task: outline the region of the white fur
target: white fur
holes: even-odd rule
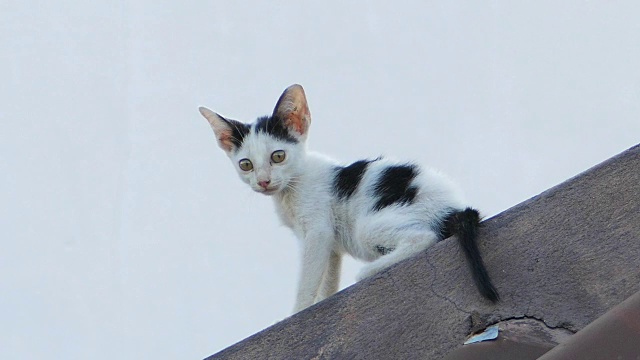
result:
[[[411,184],[419,187],[418,193],[411,205],[392,205],[377,211],[371,211],[376,201],[370,190],[384,168],[398,163],[392,160],[382,159],[371,163],[356,190],[347,200],[337,198],[334,193],[333,185],[338,163],[322,155],[306,151],[306,129],[303,137],[297,137],[301,141],[296,144],[276,139],[266,134],[250,132],[239,149],[225,150],[242,180],[255,191],[272,196],[278,214],[283,224],[292,229],[301,243],[302,257],[295,311],[301,310],[335,293],[338,289],[341,257],[346,253],[357,259],[368,262],[360,272],[358,279],[363,279],[426,249],[438,240],[433,230],[451,209],[463,209],[465,204],[456,186],[441,174],[433,170],[423,168]],[[210,122],[219,139],[219,130],[224,127],[215,113],[201,110]],[[278,164],[269,160],[275,150],[285,150],[286,159]],[[238,167],[239,160],[247,158],[252,161],[254,168],[246,173]],[[388,254],[382,255],[376,250],[377,246],[396,249]],[[270,180],[270,186],[265,190],[257,182]]]
[[[432,229],[446,214],[446,210],[464,208],[464,204],[456,188],[439,173],[424,169],[414,183],[419,185],[420,190],[416,200],[411,206],[390,206],[375,212],[370,211],[376,200],[366,192],[376,180],[380,169],[396,162],[388,160],[381,160],[371,163],[356,192],[346,201],[338,200],[332,192],[336,163],[318,154],[308,153],[294,177],[298,183],[292,190],[278,193],[273,196],[277,212],[284,224],[292,229],[302,244],[302,267],[295,310],[298,311],[332,294],[321,292],[324,288],[337,289],[339,278],[333,275],[340,270],[332,268],[340,265],[340,258],[345,252],[357,259],[369,262],[360,272],[358,280],[368,277],[403,259],[407,258],[425,249],[438,240]],[[376,250],[377,245],[396,250],[383,256]]]

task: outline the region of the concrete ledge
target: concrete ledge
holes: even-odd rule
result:
[[[473,283],[457,241],[450,239],[439,243],[420,256],[407,260],[380,274],[357,284],[312,307],[234,345],[207,359],[379,359],[440,358],[461,345],[470,333],[494,323],[516,319],[533,319],[541,321],[548,327],[576,332],[640,289],[640,146],[636,146],[579,175],[486,221],[480,235],[480,247],[489,271],[503,299],[495,306],[480,297]]]

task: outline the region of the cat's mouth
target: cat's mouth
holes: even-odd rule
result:
[[[265,195],[271,195],[275,194],[278,190],[277,186],[272,188],[266,188],[268,189],[261,188],[257,189],[257,192],[261,193]]]

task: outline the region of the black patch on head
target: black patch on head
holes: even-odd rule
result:
[[[341,200],[348,199],[356,190],[369,164],[370,163],[379,159],[373,160],[359,160],[345,167],[337,167],[333,185],[334,194]]]
[[[417,166],[413,164],[407,164],[387,167],[380,173],[378,181],[373,187],[373,193],[378,199],[374,205],[373,210],[377,211],[383,208],[394,204],[405,205],[411,204],[417,194],[418,190],[417,186],[411,185],[412,180],[418,175],[419,171]]]
[[[249,126],[239,121],[223,118],[221,117],[224,121],[228,123],[232,131],[232,135],[231,140],[236,149],[236,150],[240,148],[246,136],[250,130]]]
[[[275,116],[264,116],[257,119],[254,125],[254,133],[262,132],[268,134],[273,137],[279,140],[292,143],[298,143],[297,139],[289,133],[289,131],[282,118]]]

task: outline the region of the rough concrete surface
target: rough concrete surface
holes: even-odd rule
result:
[[[537,319],[549,327],[577,331],[640,289],[640,146],[636,146],[579,175],[486,221],[479,237],[480,248],[491,276],[501,295],[501,302],[495,305],[480,297],[473,283],[462,252],[454,238],[438,243],[419,256],[407,260],[373,277],[352,286],[324,301],[311,307],[210,357],[210,359],[438,359],[460,346],[471,332],[501,321],[516,319]]]

